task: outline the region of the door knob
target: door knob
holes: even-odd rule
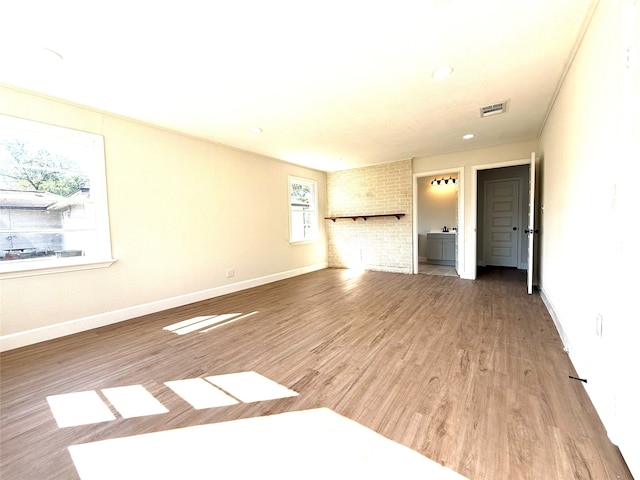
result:
[[[515,232],[517,229],[517,227],[514,226],[513,229]]]

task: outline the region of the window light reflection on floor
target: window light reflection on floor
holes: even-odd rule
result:
[[[458,480],[469,480],[458,473],[327,408],[318,408],[188,427],[73,445],[68,448],[81,480],[114,479],[236,478],[291,479],[347,479],[358,478]]]
[[[83,391],[64,394],[49,396],[46,399],[57,423],[59,428],[97,423],[114,420],[116,418],[107,405],[105,404],[96,391]]]
[[[342,275],[343,279],[348,280],[359,278],[365,271],[365,269],[361,267],[353,267],[355,268],[351,268],[345,269],[342,273]]]
[[[248,317],[258,313],[259,312],[255,311],[235,318],[233,318],[227,321],[217,323],[211,327],[201,331],[201,333],[205,333],[216,329],[227,325],[240,320]]]
[[[198,331],[205,333],[238,320],[248,317],[257,313],[257,310],[248,314],[236,313],[213,315],[198,316],[185,320],[163,327],[163,329],[177,334],[182,335]]]
[[[211,478],[212,472],[223,478],[259,478],[300,479],[300,472],[305,472],[305,478],[387,478],[453,480],[469,480],[432,460],[361,425],[327,408],[317,408],[210,424],[206,424],[72,445],[68,449],[81,480],[159,478]],[[167,386],[195,408],[208,408],[228,404],[297,396],[298,392],[289,389],[253,371],[242,372],[166,382]],[[116,419],[97,391],[85,391],[46,397],[60,427],[84,424]],[[141,385],[101,389],[103,394],[121,415],[129,417],[160,413],[164,407]]]
[[[172,390],[195,409],[204,409],[232,405],[240,402],[224,392],[212,384],[201,378],[191,378],[189,379],[165,382],[165,385]]]
[[[104,399],[95,391],[87,391],[48,396],[47,401],[59,428],[76,426],[115,420],[115,416],[105,400],[125,419],[166,413],[170,411],[160,402],[142,385],[132,385],[119,387],[106,388],[101,390]],[[297,396],[298,393],[254,371],[246,371],[234,373],[210,376],[203,378],[192,378],[165,382],[166,386],[195,409],[215,408],[242,403],[249,403]]]
[[[207,381],[235,397],[245,403],[270,400],[291,397],[299,394],[253,371],[249,371],[205,377]]]
[[[102,392],[112,405],[120,414],[124,418],[131,418],[166,413],[170,411],[165,407],[148,391],[141,385],[132,385],[120,387],[102,389]]]
[[[359,266],[350,268],[343,270],[342,276],[345,281],[342,286],[342,291],[349,291],[357,287],[360,282],[361,277],[365,271],[365,269]]]

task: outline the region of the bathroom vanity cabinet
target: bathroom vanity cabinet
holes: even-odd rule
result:
[[[427,233],[427,263],[438,265],[455,265],[456,247],[456,232],[444,232],[442,233]]]

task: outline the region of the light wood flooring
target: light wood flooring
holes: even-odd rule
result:
[[[79,478],[67,448],[75,444],[190,426],[320,407],[329,408],[460,473],[471,480],[632,479],[617,449],[612,445],[581,383],[567,377],[576,374],[539,295],[526,295],[523,273],[515,270],[487,270],[474,282],[455,277],[368,272],[354,276],[348,270],[328,269],[1,354],[1,412],[0,477],[4,479],[70,479]],[[163,414],[58,429],[45,397],[50,395],[141,384],[170,411]],[[296,397],[196,410],[177,397],[163,382],[252,370],[300,393]],[[257,313],[208,332],[177,335],[162,328],[194,316],[232,313]]]

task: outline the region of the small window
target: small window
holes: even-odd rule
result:
[[[317,185],[316,181],[293,177],[289,177],[290,218],[290,242],[298,242],[313,241],[317,239],[318,231],[317,206]]]
[[[103,138],[98,135],[0,115],[0,273],[35,270],[106,261],[111,258],[111,252],[106,195],[105,167]]]

